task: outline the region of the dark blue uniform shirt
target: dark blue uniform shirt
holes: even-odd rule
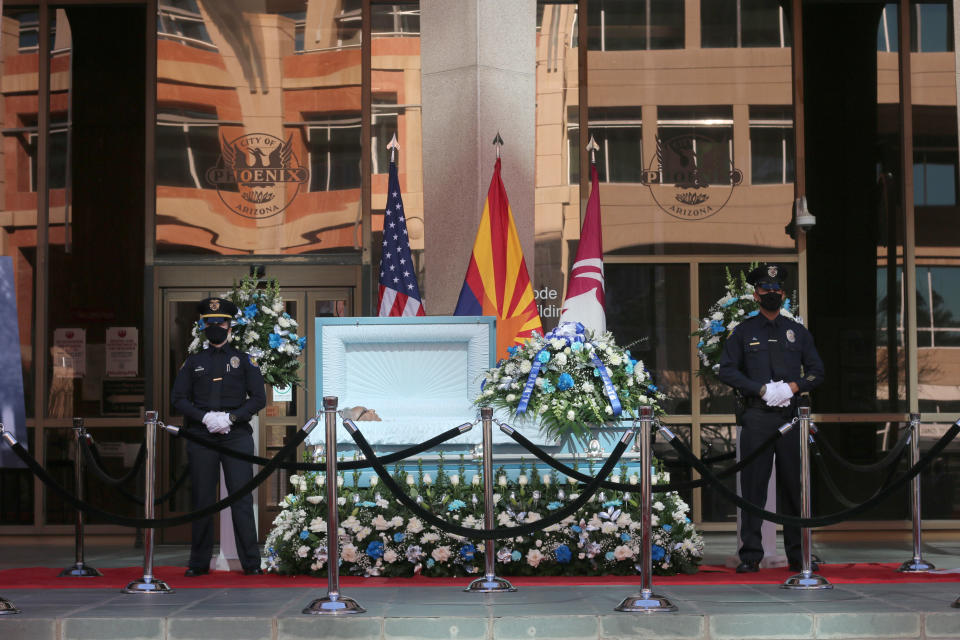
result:
[[[815,347],[811,333],[801,324],[778,314],[772,321],[759,314],[744,321],[736,327],[726,341],[720,360],[719,379],[737,389],[746,397],[758,397],[763,386],[771,380],[797,383],[800,393],[812,390],[822,382],[824,375],[824,365]],[[770,354],[771,346],[778,346],[782,356],[782,370],[775,371]],[[771,345],[771,341],[776,341],[776,345]]]
[[[250,356],[237,350],[228,343],[218,348],[210,347],[197,354],[189,355],[179,371],[174,383],[172,401],[174,406],[185,418],[185,427],[200,427],[206,432],[201,419],[209,411],[224,411],[236,417],[232,428],[250,430],[249,419],[266,405],[265,384],[260,370]]]

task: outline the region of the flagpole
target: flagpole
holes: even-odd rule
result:
[[[390,141],[387,143],[386,148],[390,150],[390,160],[392,164],[395,160],[395,153],[397,149],[399,149],[398,139],[395,131]]]

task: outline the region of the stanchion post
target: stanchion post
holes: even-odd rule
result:
[[[326,484],[327,518],[327,556],[328,588],[326,596],[313,600],[301,613],[312,615],[342,615],[363,613],[367,611],[351,598],[340,595],[339,587],[339,523],[337,497],[337,461],[336,414],[338,398],[334,396],[323,396],[323,408],[325,420]]]
[[[912,525],[913,557],[901,564],[898,571],[905,573],[922,573],[936,569],[933,564],[924,560],[922,556],[922,527],[921,504],[921,479],[919,473],[911,479],[911,505]],[[920,413],[911,413],[909,427],[910,431],[909,438],[909,465],[911,469],[919,461]]]
[[[677,611],[677,607],[665,597],[652,592],[652,542],[651,538],[652,468],[651,429],[653,422],[653,407],[643,405],[640,409],[639,425],[640,429],[637,438],[640,444],[641,471],[640,476],[641,518],[641,543],[640,547],[641,557],[641,590],[639,594],[628,596],[615,608],[615,611],[649,613]]]
[[[145,434],[146,442],[144,506],[144,518],[149,519],[155,518],[155,452],[158,417],[158,411],[145,411]],[[122,591],[123,593],[142,594],[165,594],[175,592],[164,581],[156,579],[153,575],[154,528],[146,528],[143,535],[144,553],[144,574],[141,579],[130,582]]]
[[[495,528],[493,496],[494,479],[493,474],[493,454],[492,431],[493,411],[492,407],[481,407],[480,412],[482,425],[483,451],[484,513],[484,529],[491,529]],[[507,580],[496,576],[495,571],[496,552],[494,539],[484,541],[484,577],[473,580],[463,591],[477,593],[515,592],[517,589]]]
[[[798,590],[813,590],[832,589],[833,585],[824,577],[812,572],[812,530],[808,527],[803,527],[801,531],[801,573],[795,574],[790,577],[782,584],[780,588]],[[800,458],[800,471],[801,477],[800,498],[801,518],[811,518],[810,455],[809,446],[811,427],[810,406],[799,406]]]
[[[73,566],[65,568],[60,572],[59,577],[97,577],[103,575],[98,570],[85,564],[84,557],[84,516],[81,510],[77,508],[75,523],[75,562]],[[73,417],[73,429],[75,437],[75,492],[78,499],[83,501],[84,497],[82,443],[83,439],[88,437],[83,417]]]

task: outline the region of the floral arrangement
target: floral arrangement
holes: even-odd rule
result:
[[[698,353],[701,364],[697,374],[715,380],[719,369],[719,361],[727,338],[735,327],[747,318],[755,316],[759,313],[759,304],[753,299],[754,287],[746,282],[746,275],[742,270],[735,278],[727,267],[726,272],[726,293],[710,307],[706,316],[701,321],[699,328],[690,335],[698,338]],[[803,318],[794,315],[791,298],[784,298],[780,314],[801,323]],[[751,270],[757,265],[753,262],[747,270]]]
[[[605,424],[621,418],[636,417],[641,406],[653,406],[656,413],[663,413],[658,405],[665,397],[653,383],[651,375],[642,362],[632,358],[629,349],[618,348],[611,333],[596,334],[577,323],[563,323],[543,337],[536,332],[522,344],[509,347],[509,356],[485,374],[476,404],[506,409],[518,417],[539,421],[542,433],[557,440],[569,436],[582,441],[589,439],[591,426]],[[610,394],[614,393],[620,412],[615,409]]]
[[[278,388],[301,383],[297,373],[302,363],[298,360],[307,339],[297,335],[298,324],[285,310],[277,279],[271,279],[263,286],[253,277],[244,277],[239,284],[235,284],[232,291],[220,295],[238,306],[238,314],[231,323],[230,343],[239,350],[247,353],[257,361],[266,382]],[[197,353],[209,346],[203,332],[204,324],[202,319],[196,322],[192,328],[192,341],[188,349],[190,353]]]
[[[484,542],[448,534],[424,523],[389,495],[382,494],[374,477],[368,487],[359,486],[359,472],[352,472],[352,484],[344,474],[338,476],[341,574],[364,576],[466,576],[484,573]],[[520,536],[496,542],[496,568],[498,575],[631,575],[640,571],[640,495],[600,490],[579,512],[530,536]],[[309,472],[289,477],[294,492],[286,496],[265,543],[269,571],[286,574],[324,575],[327,561],[325,473]],[[469,477],[462,459],[456,472],[447,474],[441,461],[432,477],[420,464],[414,474],[397,467],[392,476],[428,510],[456,524],[480,529],[484,521],[480,465]],[[496,521],[500,527],[535,522],[578,497],[580,486],[572,479],[553,473],[540,473],[535,465],[528,470],[522,462],[517,480],[508,479],[502,467],[497,470],[494,496]],[[654,574],[696,573],[702,560],[704,542],[688,517],[689,507],[676,492],[654,493],[652,509],[652,562]],[[621,465],[619,474],[611,476],[615,482],[624,477],[632,484],[639,483],[637,474],[627,475],[627,465]],[[668,473],[653,471],[653,485],[669,482]]]

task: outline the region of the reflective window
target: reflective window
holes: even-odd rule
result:
[[[750,106],[750,132],[751,184],[784,184],[793,182],[795,156],[792,114],[792,107],[772,107]]]
[[[166,186],[189,187],[199,189],[216,188],[206,179],[206,171],[217,163],[221,150],[219,138],[219,125],[216,121],[216,114],[184,109],[158,107],[157,112],[156,144],[157,148],[157,184]]]
[[[589,23],[589,49],[599,51],[658,49],[678,49],[684,47],[684,2],[680,0],[593,0],[588,3]]]
[[[642,149],[642,127],[639,107],[624,107],[622,108],[590,108],[589,113],[589,124],[590,132],[599,147],[595,154],[600,182],[641,183],[643,174]]]
[[[158,38],[169,39],[190,46],[208,49],[216,49],[211,39],[196,0],[161,0],[158,4],[157,25]]]
[[[679,185],[709,185],[730,184],[732,179],[731,169],[733,160],[733,127],[732,108],[727,106],[707,107],[685,107],[663,106],[658,109],[658,131],[662,145],[657,151],[658,159],[662,159],[661,183],[675,183]]]
[[[928,150],[915,148],[914,159],[914,205],[919,206],[953,206],[957,204],[957,150]]]
[[[952,8],[951,3],[941,0],[911,2],[911,52],[946,52],[954,50]],[[884,8],[880,18],[877,35],[877,49],[882,52],[895,52],[899,50],[898,7],[897,3],[887,3]]]
[[[700,2],[701,32],[701,43],[704,48],[737,47],[783,47],[790,46],[790,32],[783,9],[777,0],[710,0]]]

